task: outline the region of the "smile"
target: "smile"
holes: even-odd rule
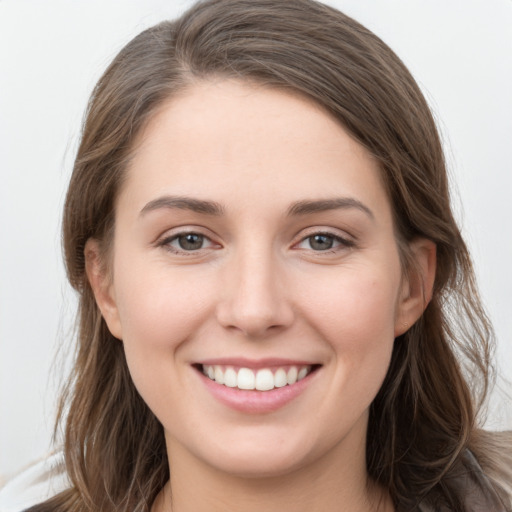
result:
[[[228,359],[214,359],[197,363],[192,365],[207,391],[222,404],[233,410],[246,414],[266,414],[279,410],[302,395],[312,384],[317,378],[323,365],[312,362],[271,358],[256,360],[250,360],[243,358],[230,358]]]
[[[203,374],[216,383],[231,388],[237,388],[241,390],[246,390],[269,391],[274,389],[292,385],[303,379],[311,373],[313,369],[313,365],[303,365],[297,366],[293,365],[275,368],[262,368],[255,370],[244,367],[238,368],[230,366],[212,365],[202,365],[202,370]]]

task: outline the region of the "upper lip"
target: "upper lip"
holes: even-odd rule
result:
[[[214,358],[197,361],[195,364],[206,366],[227,366],[242,367],[251,369],[255,369],[285,366],[296,366],[317,365],[318,363],[313,361],[283,358],[273,358],[251,359],[240,357],[231,357],[227,358]]]

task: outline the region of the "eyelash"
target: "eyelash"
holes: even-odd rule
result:
[[[318,254],[332,254],[341,250],[350,248],[355,247],[356,243],[352,240],[332,233],[327,231],[320,231],[311,233],[304,237],[296,244],[294,244],[294,248],[295,247],[309,240],[310,248],[305,250],[310,250]],[[331,240],[333,244],[337,243],[339,245],[334,247],[329,247],[323,250],[316,250],[311,247],[311,241],[316,237],[323,237],[327,238]],[[301,250],[298,247],[297,250]]]
[[[174,254],[190,256],[199,254],[204,250],[209,248],[202,245],[207,242],[212,246],[216,245],[208,236],[196,231],[191,230],[189,231],[183,231],[166,237],[157,243],[158,246],[163,248]],[[354,241],[340,236],[327,231],[315,231],[301,238],[298,242],[294,244],[292,248],[296,250],[301,250],[299,245],[309,240],[310,247],[305,249],[317,254],[332,254],[344,249],[352,248],[356,245]],[[174,242],[179,242],[183,238],[188,236],[196,236],[201,238],[202,246],[196,249],[187,250],[182,248],[178,248],[171,245]],[[316,250],[311,247],[311,242],[315,237],[324,237],[331,240],[333,245],[337,243],[339,245],[321,250]]]
[[[213,243],[209,237],[197,231],[189,230],[191,231],[183,231],[166,237],[156,244],[174,254],[190,256],[191,255],[196,255],[205,249],[210,247],[201,247],[197,249],[188,250],[181,248],[173,247],[171,244],[176,241],[179,243],[179,240],[182,238],[193,235],[201,238],[203,243],[208,241],[212,246],[216,244]]]

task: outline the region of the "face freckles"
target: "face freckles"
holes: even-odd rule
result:
[[[404,322],[413,323],[423,307],[407,280],[403,278],[393,229],[391,208],[375,161],[335,120],[307,100],[279,91],[231,81],[202,82],[165,104],[142,133],[117,203],[110,281],[95,276],[93,264],[89,274],[101,310],[113,334],[122,340],[132,378],[142,397],[163,424],[171,460],[185,456],[225,472],[247,475],[269,475],[290,472],[337,453],[352,456],[363,453],[369,405],[377,393],[388,369],[394,339]],[[244,391],[215,382],[202,373],[220,371],[226,380],[228,367],[235,373],[244,366],[256,377],[263,368],[276,375],[277,370],[310,372],[304,380],[268,391]]]

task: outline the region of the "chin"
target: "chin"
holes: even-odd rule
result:
[[[225,473],[244,478],[262,478],[284,476],[300,469],[320,457],[325,450],[311,442],[314,436],[290,436],[289,432],[272,435],[264,425],[254,427],[252,435],[248,432],[233,435],[228,439],[217,439],[204,448],[200,453],[196,452],[196,456],[202,458],[209,466]],[[264,435],[266,429],[268,436]]]
[[[287,475],[298,470],[306,464],[304,458],[294,454],[288,454],[280,453],[271,455],[254,452],[245,452],[224,458],[221,462],[217,461],[211,465],[223,472],[241,478],[251,479],[266,478],[273,478]]]

